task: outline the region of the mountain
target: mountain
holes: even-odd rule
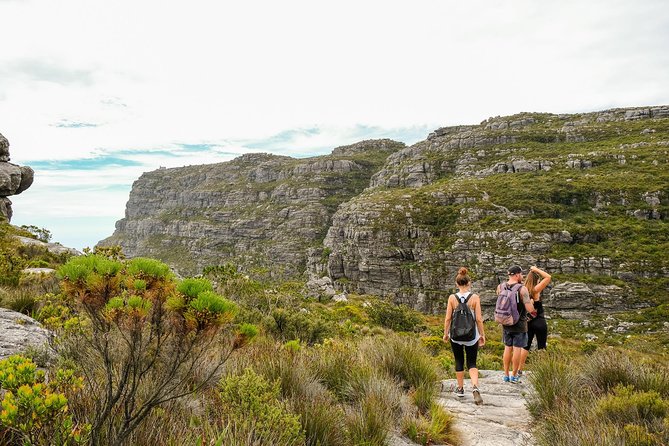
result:
[[[294,276],[305,272],[307,248],[321,246],[332,216],[339,205],[362,192],[373,174],[380,169],[388,155],[404,148],[404,144],[389,140],[376,140],[337,148],[329,155],[303,159],[265,154],[247,154],[225,163],[158,170],[143,174],[133,185],[127,205],[125,218],[117,222],[114,234],[97,245],[120,245],[127,256],[149,256],[165,261],[182,274],[197,274],[205,267],[232,261],[247,267],[266,269],[283,276]]]
[[[129,256],[145,255],[160,258],[188,274],[232,260],[246,267],[259,266],[290,276],[308,271],[311,276],[329,275],[338,289],[383,295],[427,312],[442,312],[459,265],[469,266],[476,280],[474,285],[488,307],[494,303],[494,289],[510,264],[519,263],[525,270],[533,263],[551,272],[557,280],[545,301],[562,315],[579,317],[586,310],[612,311],[666,303],[669,286],[669,225],[669,106],[618,109],[578,114],[523,113],[512,116],[490,118],[479,124],[440,128],[409,148],[389,140],[364,142],[334,150],[331,155],[302,160],[268,155],[245,155],[227,163],[153,171],[143,175],[133,186],[124,219],[118,222],[114,235],[99,244],[120,244]]]

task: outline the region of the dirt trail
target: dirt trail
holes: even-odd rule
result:
[[[503,383],[503,375],[501,371],[480,370],[479,386],[483,400],[483,405],[475,406],[469,380],[465,379],[465,398],[457,397],[452,391],[456,385],[455,379],[451,379],[442,381],[442,391],[438,402],[457,417],[456,426],[462,438],[461,446],[502,446],[517,445],[530,446],[534,444],[530,431],[531,417],[525,406],[525,400],[524,395],[532,388],[526,376],[520,384]]]

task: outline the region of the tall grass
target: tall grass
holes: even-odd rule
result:
[[[648,365],[623,352],[607,349],[585,357],[574,358],[557,351],[548,353],[540,352],[536,357],[530,377],[534,390],[528,397],[528,408],[537,421],[537,428],[534,433],[538,445],[565,446],[610,446],[637,445],[660,446],[669,444],[669,411],[668,370],[665,364]]]

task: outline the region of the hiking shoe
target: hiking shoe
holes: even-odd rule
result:
[[[454,392],[457,397],[464,397],[464,388],[462,387],[460,388],[456,388]]]
[[[510,382],[516,384],[521,382],[520,379],[520,377],[516,376],[511,376],[510,378]]]
[[[473,395],[474,401],[476,405],[481,405],[483,402],[483,400],[480,394],[480,393],[479,389],[475,386],[474,385],[473,391]]]
[[[510,382],[510,377],[506,375],[503,378],[503,382]]]

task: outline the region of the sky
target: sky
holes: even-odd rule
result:
[[[114,222],[122,217],[133,181],[146,172],[161,168],[226,161],[246,152],[265,152],[300,157],[326,154],[338,146],[372,138],[390,138],[410,144],[425,139],[430,131],[447,125],[474,124],[493,116],[530,112],[574,113],[619,107],[669,104],[669,4],[664,0],[567,0],[552,2],[529,0],[416,0],[412,1],[342,0],[331,2],[312,0],[182,1],[160,0],[0,0],[0,131],[10,142],[11,162],[35,169],[33,187],[13,197],[13,224],[42,226],[52,232],[53,240],[81,250],[114,233]]]

